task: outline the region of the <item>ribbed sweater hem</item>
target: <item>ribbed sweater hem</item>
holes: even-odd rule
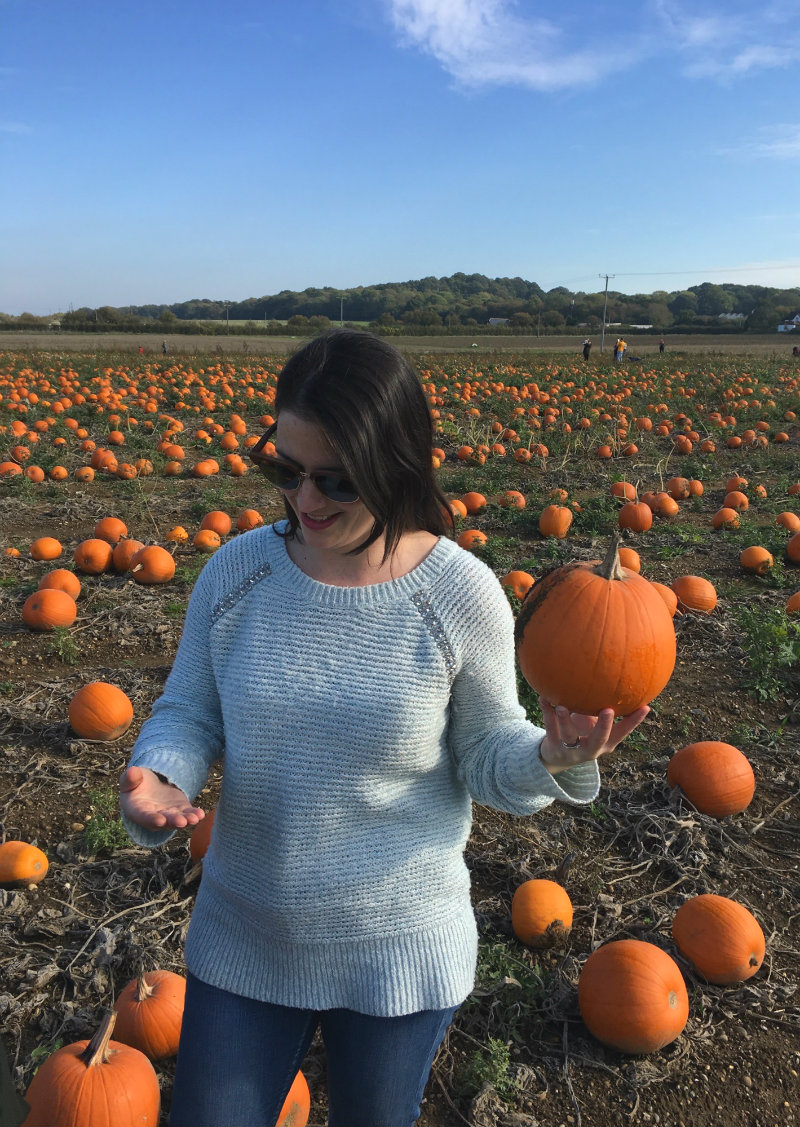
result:
[[[391,934],[336,941],[287,942],[267,933],[235,911],[212,891],[202,889],[202,883],[186,939],[186,966],[193,975],[211,985],[241,995],[276,1004],[314,1010],[346,1008],[377,1016],[399,1016],[420,1011],[453,1007],[463,1002],[473,988],[477,955],[477,927],[469,904],[458,915],[432,926]]]

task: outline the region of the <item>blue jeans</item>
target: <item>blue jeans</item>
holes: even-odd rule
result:
[[[421,1102],[435,1054],[458,1007],[391,1018],[371,1016],[344,1009],[319,1011],[296,1009],[260,1002],[215,988],[189,974],[170,1116],[170,1127],[273,1127],[318,1026],[325,1045],[328,1069],[329,1127],[412,1127],[419,1115]]]

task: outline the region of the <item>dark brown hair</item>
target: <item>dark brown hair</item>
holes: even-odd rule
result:
[[[438,535],[453,535],[453,525],[449,505],[436,479],[432,464],[433,422],[419,376],[399,351],[373,333],[339,328],[320,335],[291,356],[278,377],[274,408],[277,419],[284,410],[321,427],[375,521],[370,534],[354,551],[360,553],[384,534],[386,559],[392,554],[404,532],[422,530]],[[283,535],[295,537],[299,524],[293,508],[285,503],[290,529]]]

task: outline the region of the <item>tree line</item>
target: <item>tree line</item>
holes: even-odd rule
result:
[[[562,286],[547,290],[521,278],[489,278],[485,275],[457,273],[451,276],[343,289],[313,287],[238,301],[197,299],[171,304],[76,309],[46,318],[24,313],[17,317],[0,313],[0,329],[49,328],[54,321],[63,329],[93,331],[209,332],[215,334],[227,332],[233,320],[236,333],[311,333],[341,322],[365,325],[389,334],[494,331],[551,334],[578,331],[596,332],[602,328],[604,308],[606,325],[651,326],[653,332],[775,332],[778,323],[800,312],[800,287],[785,289],[752,285],[702,283],[684,290],[633,294],[574,291]]]

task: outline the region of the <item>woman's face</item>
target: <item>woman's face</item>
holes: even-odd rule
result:
[[[335,502],[321,493],[311,478],[305,477],[297,490],[283,494],[299,520],[303,543],[313,550],[345,554],[362,543],[372,531],[374,519],[362,500],[347,504]],[[344,473],[344,469],[321,427],[284,409],[279,416],[274,442],[278,456],[307,474],[325,471]]]

